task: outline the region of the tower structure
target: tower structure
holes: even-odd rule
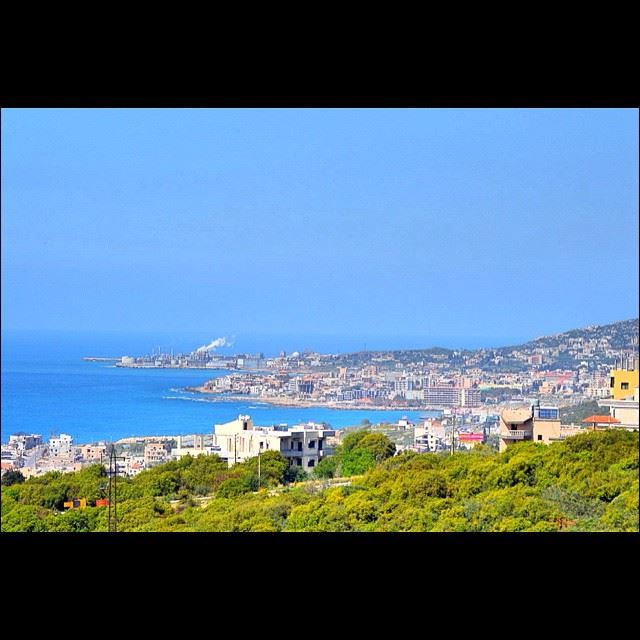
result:
[[[111,445],[111,448],[109,460],[109,474],[108,497],[108,532],[117,532],[117,487],[118,465],[118,460],[124,460],[124,457],[116,455],[115,445]]]

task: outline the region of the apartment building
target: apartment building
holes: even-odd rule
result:
[[[450,407],[479,407],[481,404],[481,393],[479,389],[468,388],[449,386],[433,386],[427,387],[423,390],[423,399],[426,404],[434,406]]]
[[[640,402],[639,361],[636,355],[621,358],[610,372],[610,397],[598,400],[598,405],[608,409],[611,417],[619,421],[618,428],[625,428],[638,431],[640,420]]]
[[[609,409],[610,416],[620,422],[616,427],[637,430],[640,428],[640,389],[636,385],[633,395],[623,399],[607,398],[598,400],[598,406]]]
[[[237,420],[228,423],[215,425],[214,444],[227,452],[229,466],[268,451],[274,450],[280,452],[289,462],[291,466],[300,466],[306,471],[311,471],[325,455],[332,453],[327,443],[327,438],[335,435],[335,431],[316,424],[296,425],[291,427],[284,425],[268,427],[255,426],[249,416],[240,415]]]
[[[177,447],[171,450],[171,458],[178,459],[188,455],[195,457],[202,455],[217,455],[224,460],[228,460],[228,452],[224,451],[220,445],[204,445],[205,438],[204,435],[199,435],[195,434],[193,438],[192,446],[185,446],[183,440],[183,436],[178,436],[177,441]]]
[[[165,443],[161,442],[146,442],[144,448],[144,463],[145,469],[164,462],[168,459],[168,452]]]
[[[556,440],[561,440],[569,434],[562,432],[558,408],[541,406],[536,402],[528,408],[511,408],[503,410],[500,416],[500,422],[499,435],[500,439],[499,450],[503,451],[510,445],[519,441],[529,441],[542,442],[546,444]]]
[[[99,461],[107,459],[106,447],[107,446],[103,444],[93,445],[83,445],[78,447],[77,450],[82,460],[87,461]]]
[[[49,440],[49,452],[51,457],[68,457],[72,455],[73,439],[71,435],[61,433],[59,437],[51,437]]]
[[[9,436],[9,443],[10,447],[14,448],[19,455],[23,455],[25,451],[36,447],[42,444],[42,436],[39,434],[30,434],[19,432]]]
[[[639,366],[637,356],[630,356],[620,360],[610,372],[610,387],[611,397],[616,400],[622,400],[629,397],[633,397],[634,389],[640,385]]]

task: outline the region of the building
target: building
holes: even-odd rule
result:
[[[625,428],[638,431],[640,420],[640,394],[639,365],[638,356],[626,356],[617,362],[615,366],[610,372],[610,397],[598,400],[598,406],[609,409],[610,417],[619,421],[618,428]]]
[[[598,406],[608,408],[611,417],[620,421],[619,428],[625,428],[633,430],[638,430],[640,421],[640,388],[636,386],[633,393],[633,396],[622,399],[609,398],[598,400]]]
[[[414,432],[414,449],[420,452],[425,452],[429,451],[434,452],[445,448],[446,444],[446,430],[440,421],[431,420],[427,420],[421,425],[416,425]]]
[[[460,447],[468,449],[471,449],[479,444],[482,444],[485,440],[485,434],[481,432],[459,432],[457,435],[457,441]]]
[[[144,456],[132,456],[126,458],[125,462],[124,473],[129,477],[134,477],[144,470],[145,466],[144,460]]]
[[[629,356],[617,362],[615,367],[610,371],[610,387],[611,397],[616,400],[621,400],[633,396],[635,388],[639,387],[640,383],[639,377],[638,360],[637,356]]]
[[[481,393],[479,389],[475,388],[463,388],[461,390],[460,407],[466,407],[473,408],[481,406]]]
[[[479,407],[481,403],[481,391],[478,389],[448,386],[432,386],[424,388],[423,393],[423,400],[428,405],[436,406],[475,407]]]
[[[171,458],[179,459],[187,455],[194,457],[201,455],[216,455],[225,460],[229,459],[226,451],[223,451],[221,446],[217,445],[213,445],[205,446],[204,441],[204,435],[193,435],[193,446],[189,447],[184,446],[182,436],[178,436],[177,443],[177,447],[171,450]]]
[[[102,444],[96,445],[84,445],[80,446],[77,450],[82,460],[87,461],[101,461],[107,458],[106,445]]]
[[[168,452],[165,443],[161,442],[146,442],[144,448],[144,461],[145,469],[162,463],[166,461],[168,457]]]
[[[503,451],[510,445],[519,441],[533,441],[548,444],[553,441],[564,439],[568,434],[562,433],[558,408],[552,407],[544,407],[535,402],[530,408],[505,409],[501,412],[499,435],[500,439],[499,450]]]
[[[49,452],[51,457],[68,457],[72,455],[73,440],[71,435],[61,433],[59,437],[51,437],[49,440]]]
[[[10,435],[8,444],[15,449],[18,455],[23,455],[25,451],[36,447],[42,444],[42,436],[38,434],[29,434],[22,432],[21,432]]]
[[[311,471],[323,457],[332,452],[327,443],[327,438],[335,435],[335,431],[316,424],[297,425],[290,427],[283,425],[268,427],[256,427],[249,416],[240,415],[237,420],[228,423],[215,425],[214,444],[227,452],[229,466],[268,451],[274,450],[280,452],[289,462],[290,466],[300,466],[306,471]]]
[[[594,430],[600,430],[609,428],[611,426],[620,424],[620,420],[617,419],[609,415],[592,415],[582,420],[582,423],[590,427]]]

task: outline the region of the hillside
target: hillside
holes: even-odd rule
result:
[[[593,340],[607,340],[611,348],[618,349],[626,349],[631,347],[633,338],[638,339],[639,327],[639,319],[635,318],[606,325],[594,325],[583,328],[575,329],[555,335],[540,337],[533,340],[521,346],[533,348],[542,346],[545,347],[556,347],[572,339]]]
[[[262,455],[262,489],[257,491],[256,458],[229,469],[216,456],[192,458],[166,463],[119,483],[119,531],[321,531],[338,532],[361,531],[638,531],[638,434],[622,431],[588,432],[549,446],[521,442],[499,455],[481,446],[471,452],[449,455],[404,453],[396,456],[383,435],[354,436],[349,459],[342,457],[342,475],[361,474],[341,479],[287,484],[287,462],[276,452]],[[55,473],[2,488],[2,531],[106,531],[106,507],[96,507],[62,512],[64,500],[86,497],[91,505],[106,492],[107,481],[103,468],[95,465],[72,475]],[[322,488],[333,481],[341,485]]]
[[[369,361],[383,368],[387,367],[394,368],[396,363],[407,364],[418,362],[431,363],[445,363],[451,367],[471,366],[478,367],[486,371],[514,372],[527,370],[530,366],[528,358],[533,355],[543,355],[542,369],[575,369],[582,363],[586,362],[588,366],[612,365],[619,350],[637,350],[639,331],[639,318],[609,324],[585,327],[549,336],[540,337],[520,345],[470,350],[435,347],[424,349],[358,352],[336,356],[336,363],[345,366],[357,366]]]

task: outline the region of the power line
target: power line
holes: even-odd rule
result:
[[[108,498],[108,532],[117,532],[117,490],[118,460],[125,460],[124,456],[116,456],[116,447],[112,443],[109,460],[109,475]]]

